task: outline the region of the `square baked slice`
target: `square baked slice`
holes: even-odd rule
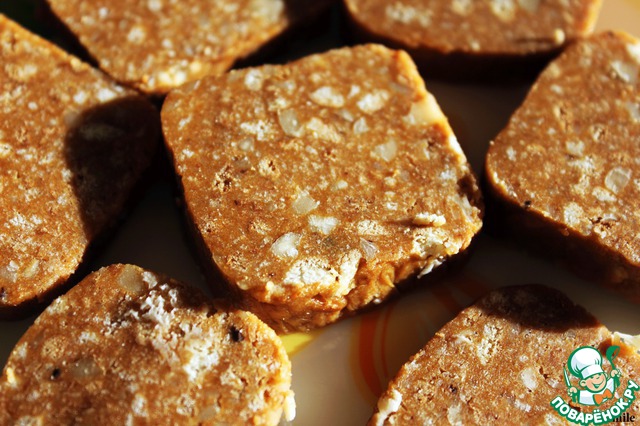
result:
[[[397,284],[414,276],[422,276],[465,249],[481,226],[480,194],[465,157],[443,113],[425,86],[408,54],[374,45],[332,50],[282,66],[268,66],[239,70],[184,86],[170,93],[162,109],[163,132],[183,189],[186,211],[206,268],[217,270],[226,280],[231,294],[246,308],[253,311],[279,331],[304,330],[324,325],[369,305],[379,303],[393,293]]]
[[[209,74],[220,74],[228,70],[236,61],[249,55],[292,28],[304,25],[328,7],[334,0],[157,0],[46,0],[55,16],[65,25],[103,70],[117,81],[149,94],[162,95],[183,83],[197,79]]]
[[[543,72],[520,107],[490,146],[486,160],[486,176],[489,190],[501,209],[500,225],[529,245],[561,259],[581,275],[615,289],[635,301],[640,300],[640,41],[624,33],[607,32],[592,36],[571,46]]]
[[[111,265],[91,274],[66,294],[58,298],[40,315],[15,346],[0,378],[0,425],[55,424],[129,425],[134,424],[167,425],[277,425],[282,417],[291,421],[295,413],[291,380],[291,365],[281,341],[274,331],[252,314],[207,303],[205,294],[167,277],[130,265]]]
[[[376,41],[407,50],[428,75],[471,78],[478,77],[495,79],[509,77],[516,73],[529,73],[540,70],[543,65],[571,42],[591,33],[603,0],[393,0],[344,0],[348,15],[355,32],[366,40]]]
[[[640,414],[640,349],[634,337],[611,332],[588,312],[557,290],[541,285],[528,285],[502,288],[491,292],[463,311],[436,333],[430,341],[402,367],[378,401],[376,411],[369,422],[369,426],[398,425],[477,425],[500,424],[537,425],[606,424],[623,415],[637,418]],[[587,385],[585,379],[597,375],[592,379],[598,381]]]
[[[15,316],[34,303],[49,300],[77,269],[85,257],[90,243],[103,234],[115,223],[139,178],[147,167],[159,142],[160,128],[158,111],[146,100],[133,91],[120,87],[106,76],[0,15],[0,316]]]

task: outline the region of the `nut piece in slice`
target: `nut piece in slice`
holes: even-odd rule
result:
[[[509,76],[516,72],[529,72],[539,70],[542,64],[560,51],[567,43],[590,33],[595,23],[602,0],[419,0],[344,0],[352,24],[361,38],[377,41],[407,50],[429,75],[492,78]]]
[[[106,231],[115,223],[139,178],[147,167],[159,142],[160,128],[158,111],[146,100],[135,92],[116,85],[103,74],[32,34],[0,15],[0,317],[21,314],[33,302],[47,300],[76,270],[85,256],[89,244]]]
[[[59,297],[44,311],[17,344],[10,356],[0,381],[0,424],[84,424],[121,425],[138,423],[164,425],[186,424],[277,425],[284,411],[289,421],[295,412],[291,382],[290,362],[278,336],[254,315],[243,311],[219,309],[208,303],[204,294],[168,278],[130,265],[111,265],[91,274],[64,296]]]
[[[225,76],[208,78],[171,92],[162,108],[163,131],[183,188],[187,213],[206,265],[215,265],[243,307],[253,311],[279,331],[302,330],[322,326],[368,305],[381,302],[395,290],[396,284],[416,275],[422,275],[464,250],[481,227],[480,194],[464,155],[446,119],[406,53],[373,45],[335,50],[305,58],[285,66],[270,66],[234,71]]]
[[[501,288],[489,293],[448,323],[416,354],[403,366],[378,401],[376,412],[369,422],[369,426],[432,424],[463,425],[508,424],[570,424],[561,414],[567,417],[569,410],[579,411],[574,415],[594,415],[594,409],[604,412],[621,400],[630,416],[640,415],[640,403],[630,402],[629,395],[640,394],[640,348],[632,345],[633,339],[629,336],[612,333],[581,307],[576,305],[559,291],[540,285]],[[600,372],[606,373],[606,387],[616,394],[596,407],[593,394],[584,389],[584,380],[570,364],[573,351],[583,347],[595,362],[600,361]],[[589,370],[580,369],[584,376],[598,372],[598,367],[585,363],[584,367],[590,365]],[[614,345],[620,349],[611,366],[607,356],[615,351]],[[574,402],[568,392],[572,386],[576,392],[576,399],[585,405]],[[611,420],[621,415],[616,406]],[[627,397],[622,395],[628,389]]]
[[[617,290],[633,300],[640,302],[640,141],[640,41],[625,34],[608,32],[596,35],[573,45],[544,71],[508,124],[491,145],[486,161],[486,177],[492,194],[504,211],[501,218],[510,230],[526,242],[562,259],[580,274]]]
[[[301,25],[327,8],[334,0],[215,0],[94,0],[89,2],[81,0],[47,0],[51,10],[79,41],[104,71],[118,81],[149,94],[161,95],[182,84],[210,74],[221,74],[231,67],[235,61],[252,53],[293,27]]]

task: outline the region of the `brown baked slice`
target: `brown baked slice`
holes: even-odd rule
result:
[[[544,71],[506,127],[491,144],[486,160],[486,177],[489,189],[503,211],[499,218],[511,232],[527,243],[563,260],[580,274],[617,290],[632,300],[640,301],[640,166],[637,160],[640,156],[640,42],[627,34],[607,32],[593,36],[570,47]]]
[[[465,77],[498,78],[511,77],[514,73],[535,72],[569,42],[591,33],[603,0],[427,0],[344,0],[350,21],[360,38],[380,42],[407,50],[428,75]]]
[[[395,291],[396,285],[410,277],[425,274],[465,249],[481,226],[480,196],[475,180],[449,124],[406,53],[373,45],[335,50],[305,58],[284,66],[268,66],[234,71],[224,76],[207,78],[169,93],[162,110],[164,135],[182,185],[188,217],[207,269],[216,268],[228,282],[230,294],[279,331],[303,330],[321,326],[369,305],[379,303]]]
[[[0,381],[0,424],[89,424],[112,425],[139,424],[169,425],[182,424],[217,425],[277,425],[284,411],[289,421],[295,413],[291,383],[290,362],[280,340],[272,330],[250,313],[213,307],[202,293],[168,278],[130,265],[111,265],[91,274],[69,292],[55,300],[39,317],[17,344],[10,356]]]
[[[226,71],[239,59],[246,57],[294,26],[303,25],[328,7],[334,0],[317,0],[310,2],[303,0],[182,0],[178,1],[162,0],[95,0],[90,2],[79,0],[46,0],[52,11],[79,41],[104,71],[120,82],[149,94],[161,95],[185,82],[197,79],[209,74],[220,74]]]
[[[623,394],[629,387],[634,398],[640,393],[640,348],[631,345],[632,339],[611,332],[583,308],[576,305],[559,291],[539,285],[502,288],[489,293],[448,323],[415,355],[400,370],[380,399],[369,425],[392,425],[551,424],[571,424],[567,419],[572,409],[579,413],[595,415],[595,409],[601,410],[601,416],[619,400],[626,404],[626,414],[637,418],[640,413],[640,405]],[[596,406],[572,400],[568,392],[571,385],[580,391],[580,376],[576,377],[570,371],[570,355],[580,347],[594,347],[601,353],[601,369],[609,375],[612,367],[607,361],[607,350],[614,345],[620,347],[616,357],[611,359],[620,373],[613,397]],[[610,422],[621,413],[614,407]],[[586,376],[586,370],[577,370]]]
[[[32,34],[0,15],[0,316],[15,315],[32,302],[47,300],[76,270],[85,256],[89,244],[106,231],[118,218],[131,191],[150,162],[160,136],[159,113],[151,104],[131,90],[123,89],[101,73]]]

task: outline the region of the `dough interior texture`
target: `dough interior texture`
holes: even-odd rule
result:
[[[116,84],[103,74],[0,15],[0,316],[17,316],[33,304],[51,299],[74,273],[85,258],[90,244],[105,234],[117,221],[140,178],[149,165],[160,138],[159,113],[148,101],[134,92]]]
[[[277,425],[283,415],[289,420],[295,415],[291,382],[291,366],[281,341],[271,329],[250,313],[217,307],[205,301],[206,295],[166,277],[129,265],[111,265],[91,274],[64,296],[59,297],[41,314],[12,351],[0,381],[0,424],[88,424],[121,425],[139,423],[163,425],[184,424]]]
[[[214,265],[229,284],[229,290],[243,307],[254,312],[279,331],[304,330],[322,326],[389,297],[399,283],[416,276],[422,276],[464,250],[481,227],[482,206],[476,181],[458,142],[432,94],[428,93],[408,54],[373,44],[313,55],[284,66],[269,66],[233,71],[225,76],[207,78],[171,92],[162,109],[163,132],[184,192],[185,206],[205,265]]]
[[[640,376],[640,348],[630,345],[631,339],[622,340],[617,333],[612,334],[590,314],[558,291],[542,285],[531,285],[504,288],[493,291],[465,310],[441,329],[410,361],[405,364],[378,401],[376,411],[369,422],[369,426],[431,424],[563,424],[567,421],[552,407],[551,402],[558,396],[580,411],[592,412],[596,407],[581,406],[570,401],[563,371],[572,352],[582,346],[592,346],[599,350],[603,358],[602,369],[609,374],[610,366],[606,359],[606,349],[612,345],[620,346],[620,351],[614,361],[615,367],[620,370],[620,384],[614,398],[596,408],[603,412],[622,397],[630,379],[637,384]],[[640,412],[640,405],[633,401],[626,412],[637,417]],[[572,385],[580,389],[579,379],[567,373]]]
[[[541,74],[523,103],[489,148],[485,170],[490,193],[504,211],[500,220],[526,243],[565,261],[578,273],[620,292],[631,300],[640,301],[640,191],[640,167],[637,161],[640,155],[640,41],[624,33],[605,32],[590,37],[571,46]]]

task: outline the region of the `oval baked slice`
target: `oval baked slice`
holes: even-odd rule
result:
[[[391,2],[384,0],[345,0],[346,8],[355,33],[366,40],[381,42],[407,50],[428,75],[451,77],[503,79],[518,73],[530,74],[540,70],[544,63],[562,50],[570,42],[589,34],[595,24],[602,0],[429,0],[400,0]]]
[[[284,411],[290,420],[294,412],[290,362],[280,340],[272,330],[250,313],[216,308],[207,302],[204,294],[166,277],[129,265],[111,265],[91,274],[64,296],[59,297],[38,318],[12,351],[0,381],[0,424],[106,424],[121,425],[142,422],[146,424],[254,424],[277,425]]]

